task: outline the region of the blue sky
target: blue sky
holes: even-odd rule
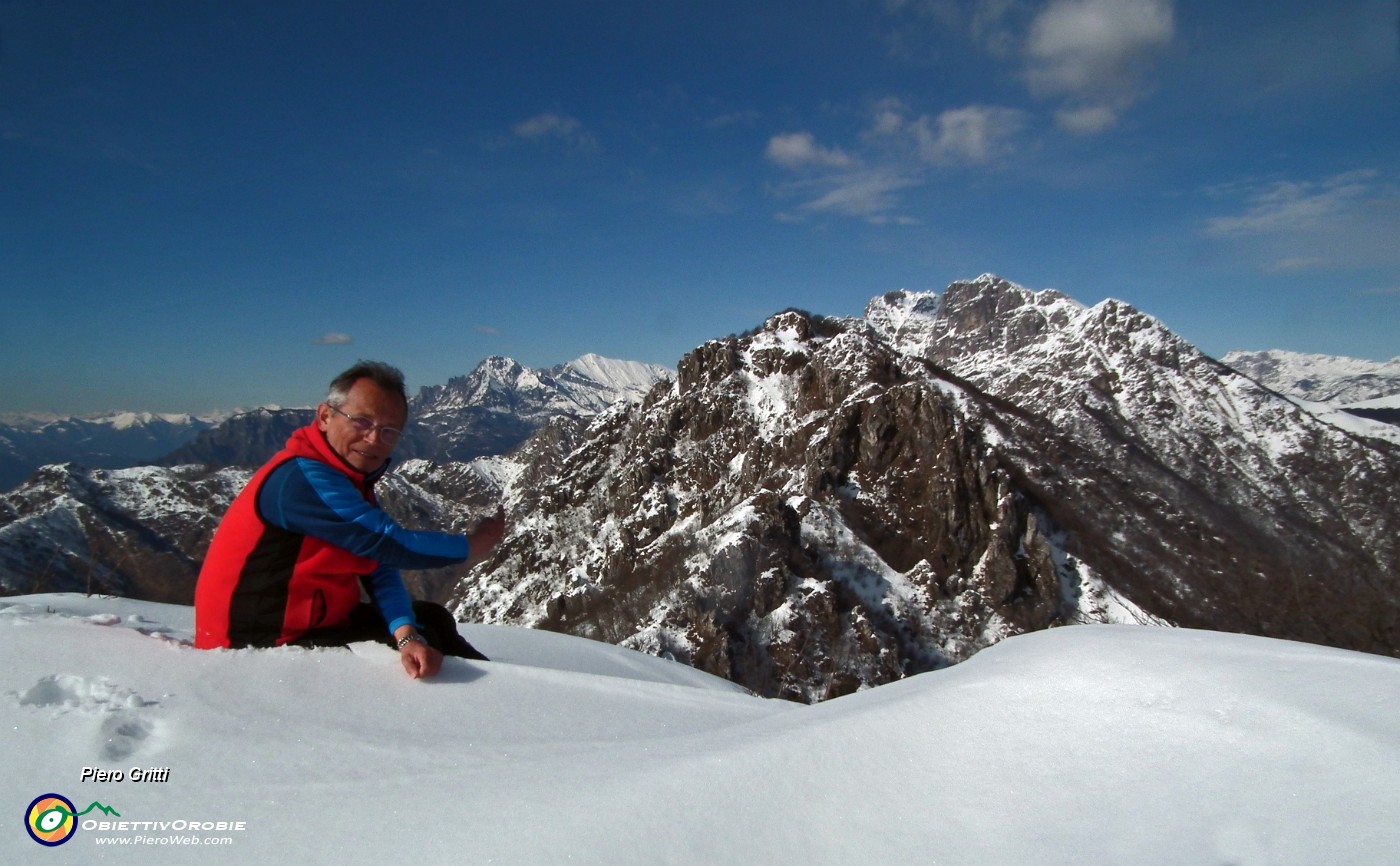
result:
[[[1056,288],[1089,305],[1114,296],[1156,317],[1209,354],[1272,347],[1381,360],[1400,355],[1400,6],[1393,0],[905,0],[493,2],[111,2],[0,2],[0,346],[0,411],[188,411],[315,403],[329,377],[362,356],[402,366],[414,387],[444,382],[495,353],[545,367],[588,352],[671,365],[698,343],[747,329],[784,307],[855,316],[872,296],[897,288],[941,291],[949,282],[991,271],[1033,289]]]

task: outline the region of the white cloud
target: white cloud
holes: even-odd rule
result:
[[[977,105],[947,110],[934,117],[927,115],[911,118],[900,100],[887,99],[874,106],[871,127],[860,139],[861,148],[856,154],[840,148],[821,146],[810,132],[800,132],[775,135],[769,140],[765,153],[766,160],[790,170],[804,172],[800,179],[778,186],[774,191],[779,197],[808,199],[795,209],[778,215],[783,221],[797,221],[817,213],[857,218],[873,224],[915,224],[917,219],[897,213],[901,191],[927,184],[928,166],[950,168],[985,165],[1014,152],[1014,139],[1026,124],[1026,114],[1016,109]]]
[[[1052,0],[1032,22],[1025,44],[1026,79],[1033,94],[1044,98],[1066,98],[1073,104],[1056,115],[1062,129],[1077,134],[1094,134],[1115,126],[1118,115],[1142,96],[1144,75],[1154,57],[1171,44],[1176,34],[1172,0]]]
[[[1105,131],[1116,125],[1118,120],[1118,111],[1108,106],[1095,105],[1076,108],[1068,108],[1057,111],[1055,115],[1057,125],[1066,131],[1078,135],[1094,135]]]
[[[1171,43],[1175,32],[1173,9],[1169,0],[1055,0],[1045,8],[1032,24],[1025,49],[1031,64],[1028,77],[1033,89],[1043,93],[1080,95],[1134,89],[1142,60]]]
[[[941,35],[956,31],[1000,65],[1014,66],[1034,97],[1063,103],[1055,115],[1059,127],[1075,135],[1094,135],[1116,126],[1119,116],[1147,92],[1147,75],[1158,56],[1172,45],[1176,37],[1174,0],[885,0],[884,11],[899,23],[890,38],[901,56],[916,56],[919,51],[941,53],[950,51]]]
[[[510,131],[518,138],[530,141],[552,139],[559,140],[584,149],[592,149],[596,147],[596,140],[586,129],[581,121],[575,118],[552,112],[546,112],[534,116],[513,126]]]
[[[852,159],[841,150],[824,148],[816,144],[814,136],[807,131],[773,136],[768,143],[765,155],[770,161],[790,169],[798,169],[810,167],[833,168],[843,168],[852,165]]]
[[[920,154],[926,161],[938,165],[961,164],[984,164],[1010,151],[1012,138],[1025,126],[1025,114],[1017,109],[974,105],[942,112],[931,124],[928,117],[923,117],[914,125]]]
[[[329,332],[311,341],[313,345],[328,346],[334,346],[349,345],[353,343],[353,339],[350,335],[338,332]]]
[[[891,139],[911,142],[921,162],[939,166],[968,165],[983,165],[1014,151],[1014,138],[1026,125],[1026,114],[1018,109],[995,106],[975,105],[944,111],[935,118],[925,115],[913,120],[905,118],[901,104],[896,101],[887,101],[878,106],[869,136],[874,139]]]

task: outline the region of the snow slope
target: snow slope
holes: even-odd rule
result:
[[[87,813],[67,843],[45,850],[14,820],[0,834],[0,861],[8,863],[528,863],[901,862],[967,864],[1052,863],[1386,863],[1400,852],[1400,661],[1268,639],[1132,626],[1073,626],[1011,638],[963,664],[809,707],[760,699],[684,666],[577,638],[503,627],[467,626],[468,635],[494,662],[449,661],[437,680],[411,682],[388,649],[199,652],[188,647],[191,610],[114,598],[49,595],[0,599],[0,723],[5,733],[3,800],[13,820],[43,793],[64,794],[79,813],[95,802],[120,814]],[[82,781],[87,767],[123,771],[123,781]],[[132,782],[132,768],[170,772],[166,782]],[[189,838],[232,840],[225,845],[173,843]]]

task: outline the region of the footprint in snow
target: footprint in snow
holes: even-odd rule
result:
[[[113,761],[126,759],[140,749],[144,742],[154,731],[154,726],[151,722],[132,713],[117,712],[103,722],[99,735],[99,746],[102,759]]]
[[[97,745],[100,758],[107,760],[122,760],[137,752],[157,730],[157,722],[143,717],[142,710],[159,705],[158,701],[148,701],[134,691],[103,678],[90,678],[68,674],[55,674],[44,677],[24,692],[9,692],[8,696],[15,697],[20,706],[53,709],[55,718],[72,712],[99,714],[104,717],[98,729]]]

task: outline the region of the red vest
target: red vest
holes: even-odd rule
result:
[[[195,592],[195,646],[204,649],[223,647],[278,646],[297,640],[309,630],[344,625],[361,598],[360,578],[371,574],[378,564],[312,537],[297,534],[264,522],[257,509],[258,496],[265,481],[276,468],[295,458],[306,457],[328,465],[348,476],[368,502],[373,502],[372,479],[350,468],[334,453],[314,423],[295,432],[284,449],[257,472],[230,507],[216,531],[202,567]]]

